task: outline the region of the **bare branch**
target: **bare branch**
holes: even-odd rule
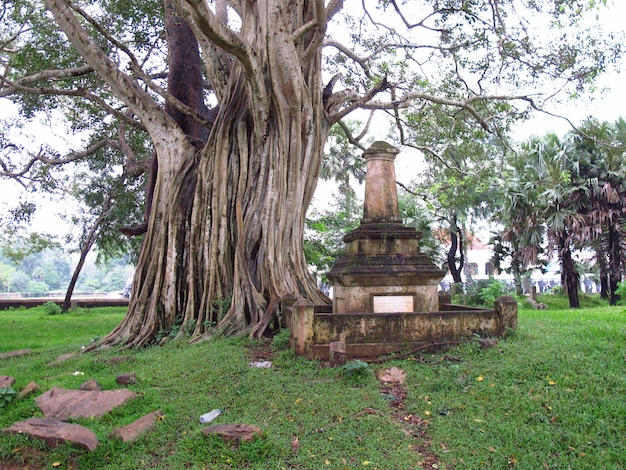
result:
[[[368,103],[379,93],[383,91],[388,87],[388,83],[386,77],[369,90],[363,95],[359,97],[356,92],[347,91],[347,93],[351,95],[350,99],[343,101],[341,92],[333,94],[328,101],[327,110],[328,118],[331,125],[340,120],[348,114],[358,108],[365,108]],[[332,112],[333,108],[339,108],[343,104],[350,102],[348,104],[334,113]],[[368,108],[372,110],[377,108]]]
[[[353,135],[349,127],[343,120],[339,120],[338,123],[343,130],[349,142],[353,145],[359,148],[364,151],[366,150],[366,147],[360,143],[359,138],[360,136],[356,138]]]
[[[94,72],[94,69],[88,65],[68,69],[52,70],[45,70],[28,76],[22,77],[14,82],[10,82],[4,78],[0,77],[0,84],[4,88],[4,83],[15,85],[27,85],[36,82],[46,80],[57,80],[82,76],[90,74]],[[4,91],[0,91],[0,96],[7,96]]]
[[[90,92],[84,88],[72,90],[65,90],[47,87],[28,87],[19,85],[4,79],[1,81],[9,86],[0,91],[0,97],[7,97],[18,92],[36,95],[49,95],[62,96],[81,97],[94,103],[106,112],[115,116],[121,120],[139,129],[145,129],[142,124],[127,114],[113,107],[100,97]]]
[[[440,10],[434,11],[423,18],[423,19],[416,23],[410,23],[406,18],[400,9],[396,1],[397,0],[392,0],[391,2],[396,12],[403,22],[408,29],[412,29],[418,27],[422,27],[429,30],[437,32],[444,32],[446,29],[433,28],[426,25],[425,22],[430,18],[436,15],[445,11],[446,10]]]
[[[51,158],[44,155],[43,150],[41,150],[27,162],[21,170],[17,171],[10,170],[4,162],[0,160],[0,165],[2,169],[0,172],[0,176],[16,180],[25,186],[22,180],[37,162],[53,166],[60,166],[68,163],[77,161],[87,157],[95,153],[106,146],[117,147],[116,143],[107,139],[104,139],[97,142],[88,148],[82,151],[74,152],[63,158]]]
[[[326,15],[327,21],[330,21],[334,16],[336,14],[343,8],[343,0],[331,0],[326,7]]]
[[[361,132],[356,138],[357,140],[361,140],[367,133],[368,131],[374,116],[375,110],[371,110],[367,121],[366,124]]]

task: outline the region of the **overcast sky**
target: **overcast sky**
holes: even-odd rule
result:
[[[598,93],[594,97],[581,99],[550,111],[568,117],[575,125],[590,115],[601,120],[613,121],[622,116],[626,118],[626,85],[621,78],[621,72],[612,72],[600,78],[597,84],[599,90],[607,89],[602,93]],[[561,136],[570,129],[569,124],[564,120],[535,113],[534,118],[517,127],[517,136],[521,141],[532,135],[543,135],[548,132],[554,132]],[[611,31],[623,35],[626,28],[624,21],[626,17],[626,0],[608,0],[609,9],[599,9],[598,20],[605,31]],[[48,205],[40,210],[36,220],[36,229],[60,234],[66,229],[58,218],[53,216],[55,211],[68,212],[73,208],[67,203],[58,200],[54,205]],[[397,176],[401,182],[408,183],[417,176],[415,157],[405,152],[397,158]],[[18,201],[20,188],[16,183],[0,181],[0,189],[3,193],[0,197],[0,212],[4,212]],[[50,127],[43,126],[32,133],[45,136],[46,143],[58,143],[59,148],[67,148],[75,145],[64,135],[55,134]],[[14,107],[4,99],[0,99],[0,117],[8,117],[14,111]],[[321,189],[317,194],[327,194],[332,187],[320,182]],[[626,62],[622,61],[620,68],[625,69]],[[33,136],[33,145],[37,145]]]

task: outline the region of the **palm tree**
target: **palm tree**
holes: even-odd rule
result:
[[[576,172],[576,165],[569,157],[567,143],[562,142],[554,133],[540,138],[534,138],[523,146],[522,153],[513,163],[514,176],[509,188],[507,209],[508,217],[508,232],[504,238],[510,240],[516,239],[524,263],[537,265],[539,254],[543,251],[544,235],[548,242],[546,249],[547,256],[556,252],[561,266],[561,284],[569,299],[570,308],[575,308],[579,306],[578,294],[580,278],[572,256],[572,249],[584,224],[583,219],[578,210],[580,202],[576,196],[579,189],[571,175]]]
[[[626,214],[626,170],[625,166],[626,132],[626,123],[622,118],[613,124],[606,122],[601,123],[596,120],[587,119],[578,131],[571,132],[568,136],[571,142],[572,153],[578,162],[578,176],[585,189],[579,192],[581,204],[580,211],[586,215],[588,222],[585,232],[585,238],[591,242],[597,254],[597,259],[601,272],[601,279],[608,278],[608,291],[610,304],[614,305],[620,300],[616,292],[618,284],[621,280],[624,263],[624,255],[622,245],[624,238],[623,226]]]

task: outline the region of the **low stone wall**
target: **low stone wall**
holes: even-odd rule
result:
[[[61,306],[63,303],[63,299],[55,298],[14,298],[12,299],[0,299],[0,310],[6,310],[12,308],[21,308],[19,307],[30,308],[39,306],[47,302],[53,302]],[[83,308],[105,307],[110,306],[121,307],[128,306],[129,300],[125,298],[79,298],[77,299],[72,299],[72,308],[78,307]]]
[[[290,307],[283,310],[285,324],[292,332],[291,342],[296,354],[309,358],[329,359],[330,342],[343,342],[346,346],[347,359],[367,359],[409,348],[436,342],[457,340],[479,334],[493,337],[502,336],[508,328],[516,329],[517,323],[517,303],[513,298],[506,296],[497,300],[493,309],[478,309],[442,303],[439,312],[396,313],[364,313],[336,314],[325,312],[316,312],[315,306],[301,298]]]

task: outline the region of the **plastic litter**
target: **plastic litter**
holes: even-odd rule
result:
[[[251,362],[250,361],[249,366],[259,368],[269,368],[272,366],[272,362],[268,361],[261,361],[259,362]]]
[[[215,409],[210,412],[204,414],[199,417],[200,424],[201,423],[209,423],[222,413],[222,409]]]

